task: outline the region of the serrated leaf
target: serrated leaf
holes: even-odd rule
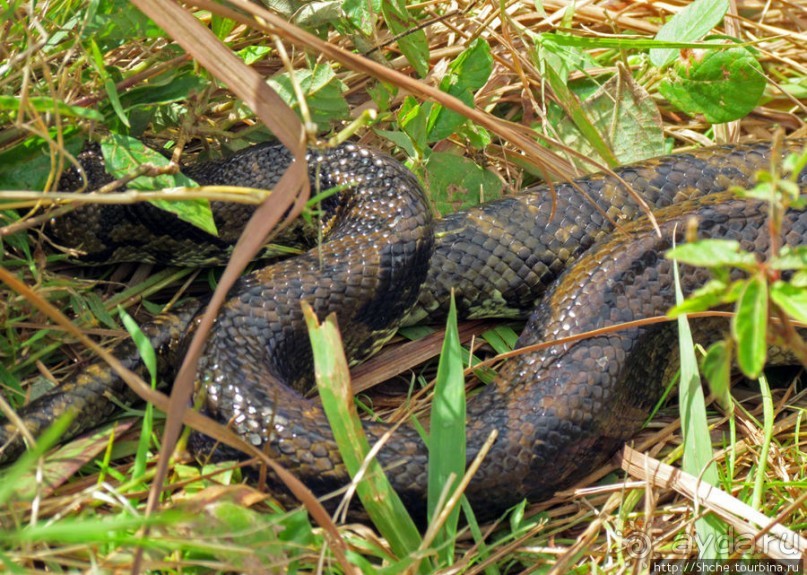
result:
[[[674,106],[689,114],[702,114],[710,123],[723,123],[744,117],[757,106],[764,91],[766,83],[761,66],[748,49],[740,47],[734,47],[724,50],[706,52],[700,60],[693,57],[684,62],[677,63],[672,74],[660,82],[659,90]]]
[[[791,317],[802,322],[807,322],[807,289],[795,286],[783,281],[776,281],[771,287],[770,296],[774,303],[778,306]]]
[[[759,376],[763,367],[767,353],[767,343],[766,339],[768,315],[768,302],[767,283],[763,277],[756,275],[748,280],[737,303],[735,315],[732,319],[732,334],[737,344],[737,358],[739,366],[746,376],[753,379]]]
[[[702,267],[713,268],[720,266],[728,266],[747,267],[756,265],[755,255],[742,251],[739,242],[734,240],[716,239],[704,239],[677,246],[665,254],[666,259],[674,259],[685,264]]]
[[[169,161],[157,152],[147,147],[137,139],[117,134],[111,134],[100,143],[108,171],[117,179],[126,176],[143,164],[148,163],[158,166],[167,166]],[[173,214],[212,235],[218,235],[208,201],[200,199],[195,199],[181,202],[169,202],[155,199],[150,203]],[[128,187],[138,190],[156,190],[177,187],[195,187],[197,183],[181,173],[165,174],[154,177],[141,176],[128,183]]]
[[[656,34],[655,41],[675,41],[684,42],[697,40],[703,37],[722,20],[729,7],[729,0],[695,0],[672,17]],[[656,67],[663,67],[676,59],[677,51],[673,49],[650,49],[650,60]]]

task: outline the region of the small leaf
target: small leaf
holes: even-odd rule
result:
[[[682,42],[698,40],[704,36],[722,20],[729,7],[729,0],[695,0],[672,17],[656,34],[655,41],[675,41]],[[673,61],[677,55],[677,51],[673,49],[651,49],[650,54],[650,60],[656,67],[662,67]]]
[[[770,263],[771,269],[784,270],[796,270],[807,269],[807,246],[785,246],[778,255]]]
[[[710,389],[717,398],[723,408],[728,408],[732,405],[730,394],[730,381],[732,354],[732,349],[729,342],[723,341],[719,341],[711,345],[701,363],[701,369],[709,384]]]
[[[797,287],[786,282],[780,281],[776,281],[771,287],[770,296],[774,303],[778,306],[791,317],[802,322],[807,322],[807,290],[802,287]]]
[[[417,29],[418,21],[410,15],[404,0],[387,0],[381,3],[381,9],[384,19],[392,33],[398,37],[398,44],[401,51],[420,77],[425,77],[429,70],[429,47],[425,32],[421,29]]]
[[[675,306],[667,313],[668,317],[674,318],[684,314],[705,311],[713,308],[723,303],[725,303],[729,288],[724,281],[713,279],[694,292],[685,300],[682,303]]]
[[[337,78],[330,65],[322,63],[316,65],[313,70],[307,69],[294,70],[294,75],[306,101],[313,122],[324,125],[347,118],[349,111],[347,103],[343,95],[347,86]],[[292,108],[299,108],[299,103],[289,73],[281,73],[266,81]]]
[[[742,251],[739,242],[734,240],[716,239],[704,239],[677,246],[665,254],[666,259],[674,259],[682,263],[694,266],[713,268],[720,266],[750,267],[756,264],[755,255]]]
[[[486,83],[493,69],[493,60],[489,45],[482,38],[477,38],[452,62],[440,84],[441,90],[458,98],[472,107],[474,94]],[[433,105],[427,124],[428,139],[431,143],[447,138],[457,131],[459,127],[467,122],[465,117],[440,105]]]
[[[117,134],[111,134],[100,143],[108,171],[116,178],[121,178],[130,174],[141,165],[147,163],[157,166],[167,166],[170,162],[157,152],[147,147],[137,139]],[[206,200],[191,200],[180,202],[171,202],[160,200],[154,200],[149,203],[174,214],[181,219],[188,222],[213,235],[218,235],[209,204]],[[128,183],[128,188],[148,191],[176,187],[196,187],[195,181],[180,173],[165,174],[154,177],[141,176]]]
[[[758,377],[763,367],[767,353],[767,343],[766,339],[768,315],[768,304],[767,283],[762,276],[756,275],[748,280],[736,306],[736,314],[732,320],[732,334],[737,344],[737,352],[738,364],[745,375],[752,379]]]

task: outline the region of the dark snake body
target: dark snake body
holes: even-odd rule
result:
[[[228,423],[250,443],[263,447],[319,493],[334,491],[349,480],[318,402],[302,398],[297,390],[310,384],[312,360],[299,302],[306,299],[321,318],[335,310],[349,356],[357,361],[375,352],[402,322],[438,316],[446,309],[449,290],[453,287],[463,317],[524,316],[536,308],[517,343],[520,347],[665,313],[674,302],[671,266],[662,255],[692,216],[698,217],[700,237],[729,237],[762,254],[767,248],[766,208],[760,203],[737,200],[721,191],[732,185],[749,186],[755,171],[770,166],[770,145],[750,144],[665,157],[617,169],[617,174],[654,209],[662,233],[659,237],[619,180],[603,174],[557,185],[553,196],[545,186],[433,222],[417,180],[393,159],[349,145],[309,155],[310,174],[321,190],[347,182],[356,183],[322,208],[334,223],[326,242],[311,252],[247,274],[232,292],[211,333],[199,372],[199,385],[207,394],[205,411]],[[662,390],[660,379],[676,334],[667,324],[625,330],[519,356],[507,362],[496,379],[468,404],[468,457],[472,459],[494,427],[500,435],[466,492],[476,511],[493,514],[525,498],[542,499],[591,470],[637,431]],[[185,225],[146,206],[97,206],[79,211],[55,224],[54,233],[63,241],[86,249],[90,259],[114,258],[133,229],[113,237],[108,224],[122,220],[151,222],[157,259],[189,245],[204,260],[208,254],[182,240]],[[104,367],[92,366],[70,382],[25,407],[20,415],[35,434],[68,408],[78,413],[71,435],[99,424],[113,411],[108,395],[130,402],[130,391]],[[427,450],[414,428],[402,426],[377,455],[406,504],[419,511],[425,507]],[[221,163],[203,165],[191,171],[198,182],[271,187],[290,160],[285,150],[260,145]],[[144,327],[167,365],[176,364],[177,342],[202,304],[197,304]],[[783,223],[785,245],[807,242],[807,213],[789,211]],[[1,461],[15,458],[25,447],[9,422],[0,429]],[[682,284],[687,292],[706,281],[704,272],[683,267]],[[219,227],[237,224],[244,208],[220,206]],[[133,368],[138,364],[134,348],[126,343],[115,353]],[[389,430],[385,424],[364,424],[372,443]],[[213,444],[197,434],[192,442],[199,454],[207,454]],[[790,142],[789,150],[800,150],[804,142]]]

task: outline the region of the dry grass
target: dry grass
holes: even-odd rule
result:
[[[233,51],[285,43],[286,62],[276,50],[251,66],[256,75],[270,76],[289,68],[310,69],[317,62],[331,63],[338,79],[345,84],[351,118],[378,106],[371,96],[379,78],[394,87],[375,127],[394,129],[406,95],[435,100],[468,116],[492,133],[492,143],[480,151],[461,138],[440,141],[435,148],[463,153],[499,176],[508,191],[516,191],[540,172],[562,177],[578,174],[573,153],[555,157],[534,141],[562,137],[559,115],[569,104],[552,91],[533,56],[533,35],[564,30],[593,39],[655,34],[662,20],[686,2],[580,1],[572,11],[567,1],[544,0],[542,14],[533,2],[460,1],[415,4],[428,41],[430,74],[419,81],[399,50],[398,37],[381,24],[366,38],[325,27],[327,44],[279,21],[259,26],[247,14],[258,9],[238,0],[238,20],[225,37]],[[633,551],[648,541],[659,557],[696,557],[694,520],[706,505],[679,484],[633,471],[626,475],[616,461],[610,469],[598,470],[576,489],[529,508],[534,519],[517,524],[492,525],[485,550],[466,532],[459,536],[457,569],[466,572],[640,572],[648,567]],[[70,522],[97,514],[112,520],[141,516],[153,471],[137,482],[128,476],[134,435],[126,422],[117,428],[118,441],[108,454],[106,436],[71,445],[70,457],[58,455],[27,477],[38,496],[4,507],[0,520],[3,529],[25,534],[24,525],[39,535],[0,547],[0,559],[33,570],[126,570],[133,564],[134,538],[99,528],[82,538],[48,535],[45,527],[70,533]],[[182,518],[160,518],[156,536],[146,542],[145,569],[179,572],[198,571],[339,570],[331,557],[322,560],[323,531],[300,527],[301,517],[264,514],[273,504],[248,486],[217,487],[193,468],[174,461],[162,493],[165,506],[186,511]],[[749,138],[770,139],[778,126],[793,135],[807,135],[807,7],[798,1],[750,1],[728,17],[719,32],[752,42],[769,80],[764,103],[740,121],[716,126],[674,110],[656,91],[661,75],[624,50],[596,46],[588,50],[598,66],[571,72],[569,80],[605,81],[622,65],[638,79],[660,111],[660,127],[676,148]],[[36,109],[35,98],[51,98],[90,109],[108,102],[108,88],[86,41],[79,40],[80,21],[60,40],[58,29],[85,8],[66,0],[29,11],[34,4],[11,4],[2,28],[5,68],[0,76],[0,94],[21,98],[20,110],[4,107],[0,143],[4,149],[34,134],[50,142],[52,185],[70,155],[61,155],[74,125],[93,130],[92,122]],[[722,471],[721,489],[747,502],[760,465],[765,465],[765,487],[760,512],[798,533],[804,531],[804,460],[801,431],[804,396],[797,379],[773,390],[777,421],[766,462],[759,461],[764,440],[760,394],[741,386],[733,423],[715,407],[709,419]],[[123,265],[100,281],[78,279],[86,274],[56,257],[39,231],[43,220],[34,209],[25,223],[0,221],[4,245],[3,266],[68,315],[87,335],[124,335],[105,314],[119,304],[140,313],[145,302],[163,302],[185,287],[186,273]],[[68,332],[54,327],[33,302],[6,288],[0,296],[0,319],[6,330],[2,341],[0,381],[15,404],[44,380],[59,381],[89,359],[87,353]],[[243,100],[264,119],[273,112],[241,77],[240,99],[212,82],[184,102],[166,105],[145,136],[153,143],[175,142],[174,150],[195,153],[211,141],[240,141],[263,130]],[[141,34],[132,24],[132,37],[102,52],[105,66],[123,75],[106,77],[120,95],[152,82],[167,71],[188,64],[189,58],[168,39]],[[436,90],[449,64],[478,36],[489,42],[494,60],[494,71],[469,108]],[[423,344],[389,347],[362,372],[362,382],[391,378],[389,365],[408,383],[413,369],[439,352],[439,339]],[[676,410],[665,408],[635,441],[634,448],[669,464],[679,461],[681,439]],[[367,526],[339,525],[340,542],[353,552],[378,559],[388,548]],[[750,516],[736,509],[732,531],[740,552],[748,550],[748,541],[768,541]],[[198,62],[210,61],[220,48],[187,45],[194,32],[166,27]],[[363,145],[392,149],[390,142],[368,128],[357,135]],[[293,119],[284,115],[275,133],[297,134]],[[215,75],[233,89],[234,73],[226,69]],[[736,430],[736,444],[721,445],[730,429]],[[305,536],[276,539],[284,529]],[[220,11],[201,0],[186,5]],[[207,13],[198,13],[202,23],[219,22]],[[5,236],[8,231],[27,231],[27,236]],[[483,329],[469,324],[466,336]],[[365,51],[376,63],[354,55]]]

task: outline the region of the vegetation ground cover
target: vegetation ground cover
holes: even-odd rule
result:
[[[271,136],[235,88],[198,65],[228,52],[262,76],[304,121],[312,136],[331,137],[355,120],[354,139],[402,158],[428,187],[436,209],[443,213],[514,192],[541,177],[563,178],[687,147],[752,138],[771,140],[777,130],[804,137],[806,7],[794,2],[646,2],[408,2],[399,1],[266,2],[286,22],[269,33],[249,15],[257,9],[242,2],[223,7],[199,0],[182,7],[222,42],[197,51],[180,48],[193,34],[178,24],[162,30],[141,12],[149,2],[61,0],[45,4],[11,2],[4,5],[0,101],[0,185],[4,190],[50,191],[88,135],[104,139],[111,171],[121,178],[144,160],[159,164],[164,157],[139,147],[120,155],[121,143],[141,141],[185,162],[217,156]],[[772,557],[750,512],[703,525],[702,510],[727,503],[695,501],[694,487],[626,474],[615,465],[549,501],[520,507],[494,523],[430,531],[399,542],[355,521],[327,527],[243,484],[238,466],[200,467],[177,452],[160,497],[164,509],[148,517],[144,511],[160,451],[161,415],[134,414],[41,460],[42,449],[7,471],[0,489],[0,561],[11,572],[141,569],[180,572],[436,571],[477,573],[642,571],[652,558],[690,558],[702,551],[728,557]],[[0,302],[0,382],[8,405],[15,408],[93,359],[94,354],[42,312],[46,301],[67,315],[80,330],[110,346],[126,336],[120,309],[140,319],[218,282],[219,272],[120,265],[92,273],[76,266],[42,232],[51,199],[0,191],[2,266],[27,287],[4,286]],[[777,387],[741,386],[733,390],[734,411],[725,411],[710,400],[703,420],[713,444],[717,484],[723,491],[795,532],[803,531],[804,459],[800,437],[803,396],[796,379]],[[437,370],[442,331],[410,329],[353,377],[354,388],[395,378],[412,402],[371,390],[358,398],[374,415],[400,421],[422,408]],[[633,447],[665,463],[678,464],[683,454],[676,402],[661,406]],[[477,323],[461,326],[455,338],[473,349],[448,355],[481,359],[510,350],[518,325]],[[135,189],[153,190],[186,183],[166,174]],[[358,67],[350,54],[363,56],[372,63]]]

